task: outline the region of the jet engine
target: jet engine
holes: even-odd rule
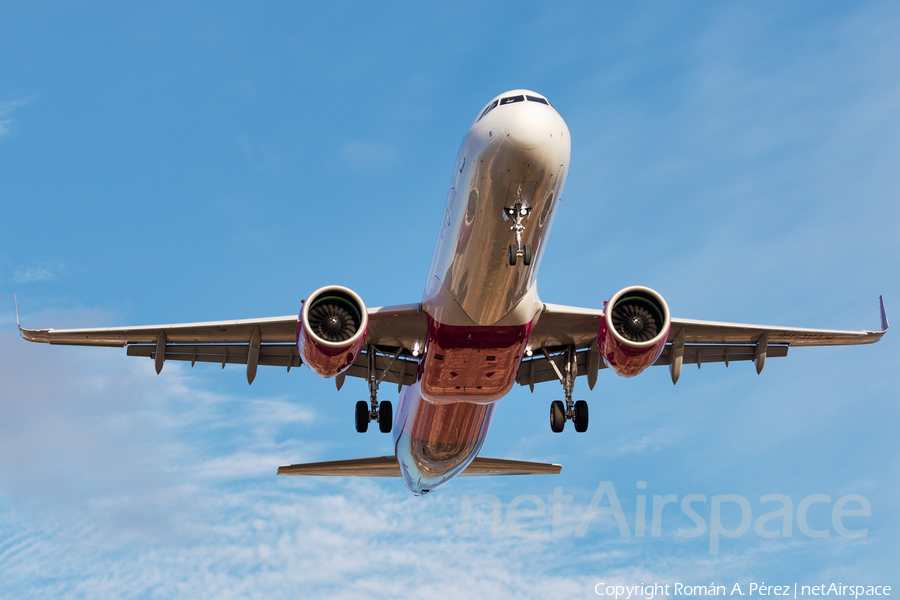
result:
[[[635,376],[654,364],[664,349],[671,325],[670,312],[664,299],[652,289],[641,286],[631,286],[618,291],[607,303],[604,317],[601,321],[598,330],[598,343],[602,358],[606,365],[620,376],[629,377]]]
[[[303,362],[314,372],[323,377],[333,377],[347,370],[362,350],[365,340],[368,323],[367,310],[361,298],[350,289],[340,286],[326,286],[313,292],[305,302],[298,318],[296,338],[298,349]]]

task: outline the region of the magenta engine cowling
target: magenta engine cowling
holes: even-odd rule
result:
[[[598,343],[602,358],[606,365],[620,376],[629,377],[637,375],[656,362],[664,349],[671,325],[671,319],[668,307],[661,295],[649,288],[641,286],[633,286],[622,289],[613,296],[607,304],[604,317],[601,321],[598,330]]]
[[[340,286],[326,286],[313,292],[305,302],[298,318],[296,338],[298,349],[303,362],[314,372],[323,377],[333,377],[347,370],[362,350],[365,340],[368,323],[367,310],[361,298],[350,289]]]

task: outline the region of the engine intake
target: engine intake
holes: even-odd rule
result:
[[[361,298],[354,292],[348,288],[340,286],[326,286],[313,292],[305,302],[298,319],[296,340],[299,352],[304,363],[315,373],[324,377],[333,377],[345,371],[356,359],[364,345],[368,322],[367,310]]]
[[[605,315],[598,328],[598,343],[604,363],[619,375],[629,377],[637,375],[653,364],[660,356],[665,346],[671,323],[671,319],[668,307],[661,295],[649,288],[641,286],[631,286],[618,291],[607,303]]]

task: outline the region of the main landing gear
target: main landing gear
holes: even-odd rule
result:
[[[383,433],[390,433],[392,429],[393,417],[392,403],[388,401],[379,402],[377,398],[378,387],[402,351],[402,347],[395,353],[379,377],[376,378],[377,372],[375,364],[377,350],[374,345],[367,348],[368,364],[368,374],[367,378],[370,395],[370,402],[361,401],[357,402],[355,412],[355,424],[357,432],[362,433],[366,432],[370,421],[378,421],[379,430]]]
[[[565,402],[557,400],[551,403],[550,412],[550,420],[551,430],[555,433],[561,433],[564,429],[567,420],[572,420],[576,431],[582,433],[587,431],[589,419],[588,405],[584,400],[573,401],[572,392],[577,371],[575,351],[573,347],[568,347],[565,352],[565,373],[562,372],[546,350],[542,348],[542,351],[563,385],[565,396]]]
[[[355,423],[357,432],[362,433],[366,433],[370,421],[376,420],[379,425],[379,430],[383,433],[389,433],[392,428],[393,413],[392,412],[392,403],[388,401],[378,403],[377,399],[373,399],[375,408],[370,409],[369,403],[362,401],[358,401],[356,405],[355,416]]]
[[[515,244],[509,245],[508,252],[508,260],[510,266],[515,266],[517,262],[518,257],[522,257],[524,265],[529,266],[532,260],[532,250],[530,244],[522,244],[522,235],[525,230],[524,222],[533,208],[524,206],[518,201],[514,206],[504,208],[504,212],[507,217],[513,220],[513,224],[509,229],[515,233]]]

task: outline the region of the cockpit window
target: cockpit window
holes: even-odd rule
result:
[[[476,122],[481,120],[490,112],[499,105],[501,106],[513,103],[522,102],[526,100],[533,102],[541,103],[549,106],[551,104],[544,98],[527,95],[518,95],[516,96],[506,97],[493,102],[485,109]]]
[[[504,105],[517,102],[521,102],[525,100],[525,98],[522,94],[517,96],[508,97],[500,99],[500,106]]]
[[[479,118],[478,121],[480,121],[487,114],[496,107],[498,106],[498,100],[496,100],[488,106],[483,112]]]

